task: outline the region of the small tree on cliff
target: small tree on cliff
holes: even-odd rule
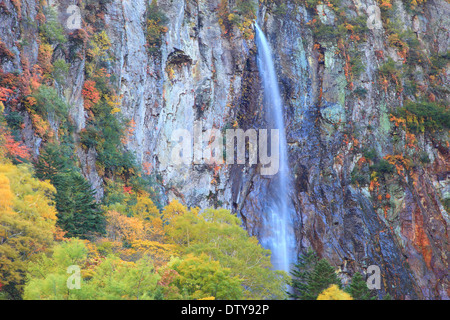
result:
[[[321,259],[317,264],[311,274],[310,278],[308,282],[308,289],[304,297],[307,300],[316,300],[319,294],[329,287],[334,284],[341,288],[341,284],[340,280],[337,276],[335,270],[326,259]]]
[[[298,262],[290,273],[293,277],[291,282],[292,290],[289,297],[300,300],[316,300],[319,294],[334,284],[341,288],[341,283],[334,269],[326,259],[319,260],[316,254],[311,250],[302,255],[298,258]]]
[[[355,299],[353,300],[375,300],[376,298],[373,293],[367,286],[367,284],[362,275],[358,272],[356,272],[353,276],[350,285],[344,290],[348,293]]]
[[[313,250],[309,249],[306,253],[299,256],[296,264],[294,264],[293,268],[290,273],[292,277],[291,282],[291,286],[292,290],[288,293],[291,298],[299,300],[303,299],[308,289],[308,282],[310,278],[312,272],[317,264],[319,260],[316,254]]]

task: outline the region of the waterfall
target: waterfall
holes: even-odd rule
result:
[[[259,72],[261,77],[264,91],[264,102],[268,117],[268,122],[280,131],[279,140],[280,149],[279,154],[279,171],[271,183],[271,190],[266,209],[264,218],[262,235],[260,240],[263,246],[272,251],[272,262],[274,269],[281,270],[289,272],[295,251],[295,238],[292,225],[292,216],[295,211],[292,203],[289,198],[289,191],[291,187],[289,172],[287,146],[283,113],[283,105],[272,55],[270,46],[264,34],[261,30],[257,23],[255,23],[256,37],[256,43],[258,51],[257,58]]]

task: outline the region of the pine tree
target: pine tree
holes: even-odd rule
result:
[[[319,294],[329,287],[334,284],[338,285],[339,288],[341,288],[341,283],[334,269],[326,259],[321,259],[317,264],[312,272],[309,277],[307,284],[307,289],[303,297],[306,300],[316,300]]]
[[[88,238],[96,233],[104,233],[104,217],[95,198],[95,191],[91,189],[90,183],[79,173],[73,172],[63,178],[64,183],[61,184],[56,196],[56,204],[59,214],[59,218],[58,222],[61,228],[67,232],[67,236],[72,237]]]
[[[375,300],[376,298],[373,293],[367,286],[367,284],[362,275],[358,272],[357,272],[353,275],[352,279],[351,284],[344,290],[352,296],[354,300]]]
[[[291,292],[288,292],[289,297],[295,299],[299,300],[303,299],[308,289],[308,282],[310,278],[312,272],[317,264],[319,259],[313,250],[309,249],[305,254],[301,254],[298,258],[297,262],[294,266],[290,273],[292,277],[291,284]]]
[[[92,235],[105,232],[105,220],[104,215],[95,199],[95,192],[91,187],[90,183],[77,171],[70,158],[66,156],[59,150],[57,146],[49,145],[42,153],[36,165],[36,171],[38,178],[43,179],[50,180],[55,187],[57,191],[55,198],[56,207],[58,212],[58,218],[57,225],[65,231],[68,237],[78,237],[84,239],[90,238]]]
[[[301,300],[316,300],[319,294],[335,283],[341,289],[341,283],[334,269],[326,259],[319,259],[312,249],[308,251],[308,252],[299,256],[298,261],[291,272],[292,277],[291,284],[292,290],[289,294],[290,298]]]

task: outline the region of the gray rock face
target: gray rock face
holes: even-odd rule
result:
[[[450,168],[448,147],[439,147],[425,136],[417,136],[418,142],[428,155],[431,164],[414,170],[411,177],[387,180],[383,186],[384,207],[368,184],[352,184],[352,173],[363,156],[361,145],[374,150],[380,159],[395,152],[390,115],[403,102],[392,87],[385,90],[378,76],[379,67],[389,56],[395,61],[401,61],[397,51],[387,44],[386,29],[368,31],[367,40],[357,45],[364,69],[350,81],[346,71],[346,62],[337,51],[341,50],[335,41],[322,42],[318,49],[310,27],[311,11],[287,1],[285,13],[273,13],[273,7],[260,6],[259,17],[272,46],[285,107],[285,118],[291,172],[295,187],[289,195],[296,207],[296,234],[299,252],[310,246],[340,269],[343,280],[373,264],[381,267],[382,283],[380,296],[388,292],[396,298],[415,299],[448,299],[448,232],[449,216],[441,202],[450,196],[448,173]],[[217,13],[219,0],[178,1],[158,0],[158,6],[168,17],[167,29],[158,55],[150,55],[146,47],[146,16],[148,0],[111,0],[104,3],[105,30],[112,42],[110,72],[114,74],[121,101],[120,109],[124,116],[135,123],[133,135],[125,147],[135,152],[139,163],[149,163],[155,172],[161,176],[168,199],[181,198],[189,206],[205,207],[218,205],[231,209],[239,215],[250,234],[259,235],[265,196],[272,181],[259,175],[259,168],[237,165],[214,168],[205,164],[175,165],[171,155],[176,142],[171,139],[176,129],[185,129],[193,133],[195,120],[200,122],[204,130],[230,128],[235,121],[243,129],[264,127],[264,112],[261,108],[262,90],[256,65],[254,41],[245,39],[235,26],[233,38],[223,34]],[[399,20],[405,28],[411,28],[429,57],[433,49],[442,54],[449,49],[449,29],[450,5],[444,0],[428,0],[420,13],[409,13],[399,0],[393,2]],[[30,22],[35,21],[37,4],[31,0],[23,0],[21,19],[10,2],[5,1],[10,14],[1,13],[0,31],[1,39],[16,56],[14,60],[2,63],[3,72],[23,71],[17,41],[27,39],[28,43],[21,51],[34,65],[37,60],[37,31]],[[79,132],[86,124],[81,92],[84,81],[85,54],[73,60],[64,93],[71,106],[70,115]],[[96,150],[86,151],[80,148],[77,153],[84,173],[102,197],[102,179],[96,171]],[[343,1],[349,15],[367,17],[367,7],[376,3],[371,0]],[[26,121],[23,133],[26,143],[38,152],[39,140],[34,136],[30,121]],[[334,27],[334,13],[324,5],[317,9],[323,13],[323,23]],[[75,1],[54,1],[62,24],[67,17],[64,10]],[[417,65],[417,82],[427,86],[429,79],[420,77],[425,71]],[[349,84],[365,94],[356,95]],[[443,86],[448,88],[448,77],[443,77]],[[448,103],[448,94],[441,99]]]

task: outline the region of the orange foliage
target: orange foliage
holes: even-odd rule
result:
[[[383,158],[388,161],[390,164],[394,165],[397,171],[398,175],[405,177],[405,171],[410,169],[410,160],[406,159],[402,154],[399,154],[395,155],[388,155]]]
[[[418,146],[416,145],[417,141],[417,140],[414,134],[406,132],[405,134],[406,138],[406,146],[409,148],[418,150]]]
[[[338,47],[339,51],[341,52],[345,60],[344,71],[347,82],[349,85],[349,89],[352,90],[354,85],[353,84],[353,76],[351,63],[350,59],[351,59],[350,55],[346,54],[346,45],[345,45],[343,40],[339,38]]]
[[[116,241],[126,241],[129,243],[138,239],[143,239],[145,235],[144,224],[142,220],[137,218],[132,217],[128,217],[116,211],[108,211],[106,215],[108,222],[107,230],[109,238]]]
[[[414,212],[414,236],[413,241],[414,245],[418,248],[424,258],[426,264],[428,268],[431,268],[431,264],[432,252],[429,239],[424,229],[424,224],[423,217],[418,207]]]
[[[145,175],[150,175],[153,169],[153,165],[152,164],[148,162],[144,162],[142,165],[143,171]]]
[[[402,118],[395,117],[395,116],[391,114],[390,120],[391,122],[395,122],[395,126],[397,127],[401,126],[405,128],[406,128],[406,120]]]
[[[8,98],[13,92],[11,89],[7,89],[7,88],[0,87],[0,101],[6,101]]]
[[[49,44],[41,43],[39,47],[38,54],[38,62],[44,73],[51,73],[53,69],[53,66],[51,62],[52,61],[53,49],[51,45]]]
[[[45,139],[51,139],[54,135],[49,123],[40,116],[36,114],[31,114],[31,118],[33,126],[37,135],[42,138]]]
[[[55,225],[54,238],[57,241],[64,241],[69,239],[64,237],[67,232],[61,229],[60,227],[56,226]]]
[[[361,168],[363,164],[368,162],[366,158],[363,156],[358,160],[357,165]]]
[[[371,192],[375,190],[376,187],[377,192],[378,192],[380,184],[378,181],[374,180],[373,180],[370,182],[369,189]]]
[[[3,128],[0,128],[0,133],[2,146],[6,151],[7,155],[11,158],[19,162],[23,162],[21,159],[29,160],[31,157],[28,148],[20,142],[15,141],[8,129],[7,131]]]
[[[96,89],[95,85],[95,81],[89,80],[87,80],[84,84],[82,92],[83,98],[84,96],[84,103],[85,109],[90,110],[92,106],[93,106],[99,102],[100,98],[100,92]]]
[[[392,4],[391,4],[390,0],[378,0],[378,4],[379,3],[381,8],[385,8],[388,9],[392,8]]]
[[[38,65],[34,65],[32,69],[30,83],[32,90],[35,90],[39,88],[41,84],[42,74],[42,68]]]

